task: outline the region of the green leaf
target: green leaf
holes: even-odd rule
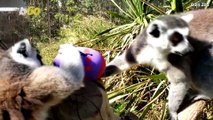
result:
[[[97,36],[99,36],[109,32],[113,29],[115,28],[113,27],[114,28],[110,28],[103,31],[97,34]]]
[[[144,108],[143,112],[142,110],[142,116],[141,114],[140,119],[144,118],[146,114],[147,114],[149,110],[152,105],[157,99],[158,98],[165,92],[166,88],[162,89],[160,89],[162,85],[163,84],[159,84],[156,90],[155,89],[155,94],[152,95],[152,98],[150,102],[148,103],[147,104]]]
[[[211,5],[213,0],[208,0],[206,3],[205,9],[209,8]]]
[[[118,13],[111,11],[107,11],[107,13],[113,16],[114,17],[115,17],[126,20],[130,18],[124,15],[121,15]]]
[[[123,13],[130,18],[132,18],[132,16],[126,12],[113,0],[111,0],[114,5]]]
[[[192,3],[199,1],[197,0],[188,0],[183,4],[184,8],[185,9],[186,9],[190,8]]]
[[[161,74],[156,74],[147,76],[143,76],[143,78],[145,78],[153,80],[155,83],[159,84],[162,80],[166,80],[167,79],[164,73],[159,73]]]
[[[126,94],[118,95],[110,99],[109,100],[109,104],[111,104],[129,95],[128,93]]]
[[[183,7],[182,0],[172,0],[172,10],[176,12],[183,12]]]
[[[140,0],[155,10],[162,15],[165,15],[167,13],[159,7],[154,5],[153,4],[148,2],[144,0]]]

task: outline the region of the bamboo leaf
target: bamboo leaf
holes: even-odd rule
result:
[[[143,76],[143,78],[150,79],[154,81],[154,82],[158,84],[163,80],[167,79],[165,75],[166,74],[161,73],[160,74],[156,74],[147,76]]]
[[[129,93],[125,94],[124,94],[116,96],[113,98],[109,99],[109,104],[111,104],[129,95]]]
[[[157,94],[155,95],[156,97],[154,97],[152,95],[153,99],[144,108],[143,112],[142,112],[142,115],[140,116],[140,118],[144,118],[145,116],[148,113],[148,111],[150,109],[151,105],[157,100],[157,98],[159,98],[165,92],[166,88],[163,89],[157,89],[157,91],[156,92],[160,94]],[[160,90],[158,91],[158,90]],[[156,95],[157,95],[157,96]]]
[[[155,10],[159,13],[163,15],[167,14],[166,13],[165,11],[161,9],[157,6],[153,5],[153,4],[148,2],[144,0],[140,0],[143,2],[147,5],[154,9]]]
[[[133,19],[131,15],[126,12],[113,0],[111,0],[114,5],[123,13],[130,18],[132,18]]]
[[[127,92],[132,90],[136,90],[135,89],[142,86],[146,84],[145,82],[141,82],[141,83],[134,84],[125,88],[120,89],[118,90],[112,91],[107,93],[109,99],[110,99],[116,96],[121,94],[125,91],[127,91]]]
[[[184,9],[186,9],[190,7],[192,6],[190,5],[194,2],[197,2],[199,0],[187,0],[186,3],[184,3],[183,7],[184,5]]]
[[[136,8],[136,3],[135,5],[134,0],[126,0],[128,5],[129,5],[129,9],[130,8],[132,13],[134,13],[135,18],[141,17],[140,16],[140,14],[137,7]]]
[[[211,5],[213,0],[208,0],[206,3],[205,9],[209,8]]]
[[[165,120],[166,116],[167,110],[166,104],[164,103],[162,108],[162,112],[161,115],[160,120]]]
[[[97,36],[99,36],[109,32],[113,29],[115,28],[110,28],[108,29],[107,29],[97,34]]]
[[[121,19],[128,20],[130,18],[124,15],[121,15],[118,13],[111,11],[107,11],[107,13],[113,16]]]

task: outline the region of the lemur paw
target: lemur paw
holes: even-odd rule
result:
[[[175,112],[170,112],[170,115],[169,120],[178,120],[178,114]]]

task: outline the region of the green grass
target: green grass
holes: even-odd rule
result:
[[[71,43],[77,46],[89,47],[93,47],[93,48],[98,50],[103,53],[108,49],[101,49],[104,48],[109,44],[107,44],[103,41],[99,40],[101,42],[97,42],[97,41],[95,38],[96,35],[102,31],[103,31],[115,25],[109,21],[105,20],[103,17],[99,17],[91,16],[85,17],[81,15],[77,15],[74,20],[72,24],[70,26],[68,25],[65,26],[60,28],[59,36],[56,38],[52,39],[50,43],[42,40],[39,41],[41,42],[37,42],[37,46],[39,49],[42,56],[44,56],[43,59],[44,63],[49,64],[51,64],[53,59],[57,52],[58,48],[60,44],[69,43]],[[47,36],[45,35],[40,35],[43,36]]]

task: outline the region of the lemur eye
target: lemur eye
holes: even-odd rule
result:
[[[161,35],[160,34],[159,28],[157,24],[153,24],[152,26],[152,30],[148,33],[157,38]]]
[[[26,44],[25,43],[21,43],[19,49],[18,48],[17,53],[19,53],[23,55],[24,57],[28,57],[26,48]]]
[[[169,39],[172,43],[173,46],[175,46],[181,42],[182,40],[183,42],[183,36],[178,32],[174,32],[170,37]]]

